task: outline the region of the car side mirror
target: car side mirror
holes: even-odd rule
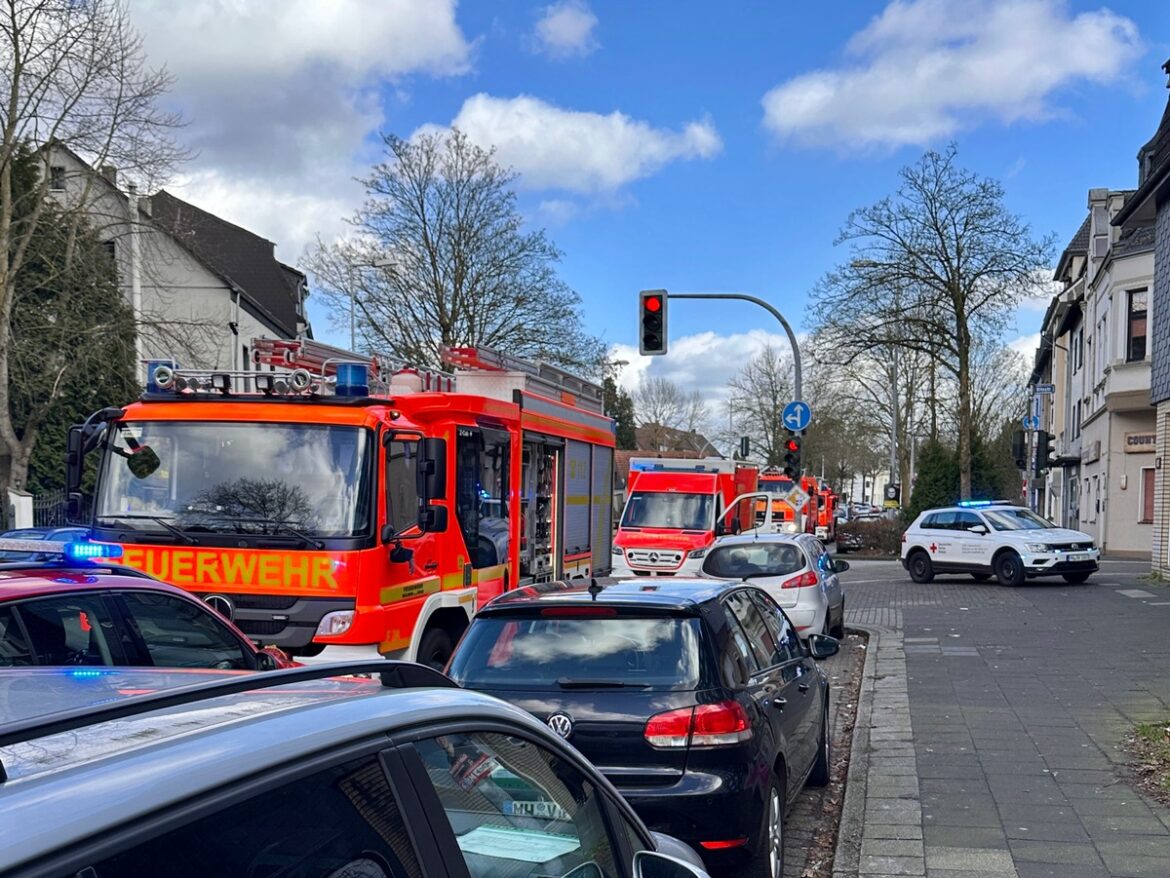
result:
[[[967,527],[968,532],[979,535],[984,535],[988,533],[987,527],[981,524]]]
[[[832,568],[834,572],[841,573],[850,569],[850,566],[848,562],[843,560],[834,559],[832,562]]]
[[[818,634],[811,634],[808,639],[809,654],[816,660],[823,660],[831,657],[839,652],[840,644],[837,639],[826,635]]]
[[[264,671],[269,671],[278,669],[279,665],[275,658],[269,653],[265,651],[261,651],[256,654],[256,660],[257,670]]]
[[[660,853],[649,851],[639,851],[634,854],[633,865],[633,872],[634,878],[710,878],[704,870],[678,859]]]

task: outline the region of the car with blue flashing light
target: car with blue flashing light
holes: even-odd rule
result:
[[[554,878],[707,878],[697,853],[677,840],[651,832],[598,769],[527,712],[492,697],[461,689],[435,669],[411,663],[379,660],[349,664],[283,669],[266,674],[145,669],[0,669],[0,873],[9,878],[58,875],[122,878],[161,874],[181,878],[217,875],[343,878]]]
[[[187,593],[117,563],[120,546],[84,541],[65,542],[0,538],[0,552],[22,555],[34,554],[37,560],[0,563],[0,668],[60,666],[125,666],[246,670],[271,670],[295,665],[280,649],[255,645],[225,617]]]
[[[1061,576],[1069,584],[1084,583],[1099,567],[1100,553],[1091,536],[1083,532],[1060,527],[1028,509],[1010,502],[973,500],[960,502],[953,506],[924,510],[902,534],[901,563],[915,583],[930,583],[937,574],[966,574],[978,581],[986,581],[994,576],[1002,586],[1018,586],[1032,578]]]
[[[482,608],[453,655],[447,671],[459,685],[505,699],[527,710],[576,747],[606,775],[651,828],[676,837],[699,851],[709,868],[728,875],[782,878],[784,816],[805,785],[824,786],[830,780],[829,681],[815,661],[837,653],[839,641],[816,633],[803,643],[788,617],[767,592],[748,583],[684,577],[575,580],[534,585],[505,593]]]

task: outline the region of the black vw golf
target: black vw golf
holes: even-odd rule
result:
[[[667,579],[588,583],[582,580],[523,588],[501,596],[481,610],[455,651],[447,671],[462,686],[487,692],[524,707],[573,744],[613,782],[651,828],[690,842],[712,867],[736,865],[735,874],[781,878],[783,813],[805,783],[821,786],[829,781],[828,681],[812,660],[836,654],[837,640],[813,634],[805,648],[788,619],[765,592],[742,583]]]

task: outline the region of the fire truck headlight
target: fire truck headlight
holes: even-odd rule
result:
[[[704,547],[693,550],[689,553],[689,558],[696,559],[702,558],[707,554],[707,549],[708,548]]]
[[[624,557],[623,551],[621,547],[614,545],[611,550],[612,556],[620,558]]]
[[[348,631],[353,622],[355,612],[350,610],[332,612],[325,615],[320,622],[316,631],[316,635],[325,636],[334,636],[343,634]]]
[[[796,523],[793,521],[787,521],[783,527],[783,531],[787,533],[796,533],[798,530]]]

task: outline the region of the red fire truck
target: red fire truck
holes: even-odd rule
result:
[[[71,506],[78,511],[87,504],[80,492],[85,454],[102,450],[89,518],[95,539],[123,544],[123,562],[196,593],[256,640],[302,655],[314,655],[330,645],[356,646],[441,666],[477,608],[504,590],[544,580],[602,574],[610,569],[614,429],[602,412],[601,388],[554,367],[524,361],[485,349],[450,349],[444,356],[453,373],[398,369],[316,342],[255,339],[253,370],[235,373],[186,371],[162,362],[150,362],[148,388],[140,402],[99,412],[70,431],[68,460]]]
[[[831,493],[827,484],[809,476],[802,476],[799,481],[800,488],[808,497],[801,510],[804,532],[813,533],[826,542],[833,540],[835,535],[834,511]],[[799,530],[793,505],[782,499],[793,489],[794,481],[777,468],[771,467],[761,471],[759,482],[760,490],[768,493],[770,501],[756,503],[757,518],[761,517],[770,504],[776,528],[783,532],[794,533]]]
[[[757,467],[719,458],[681,459],[644,457],[631,459],[626,502],[613,545],[613,572],[615,576],[692,574],[697,572],[707,549],[719,534],[750,530],[754,525]]]

